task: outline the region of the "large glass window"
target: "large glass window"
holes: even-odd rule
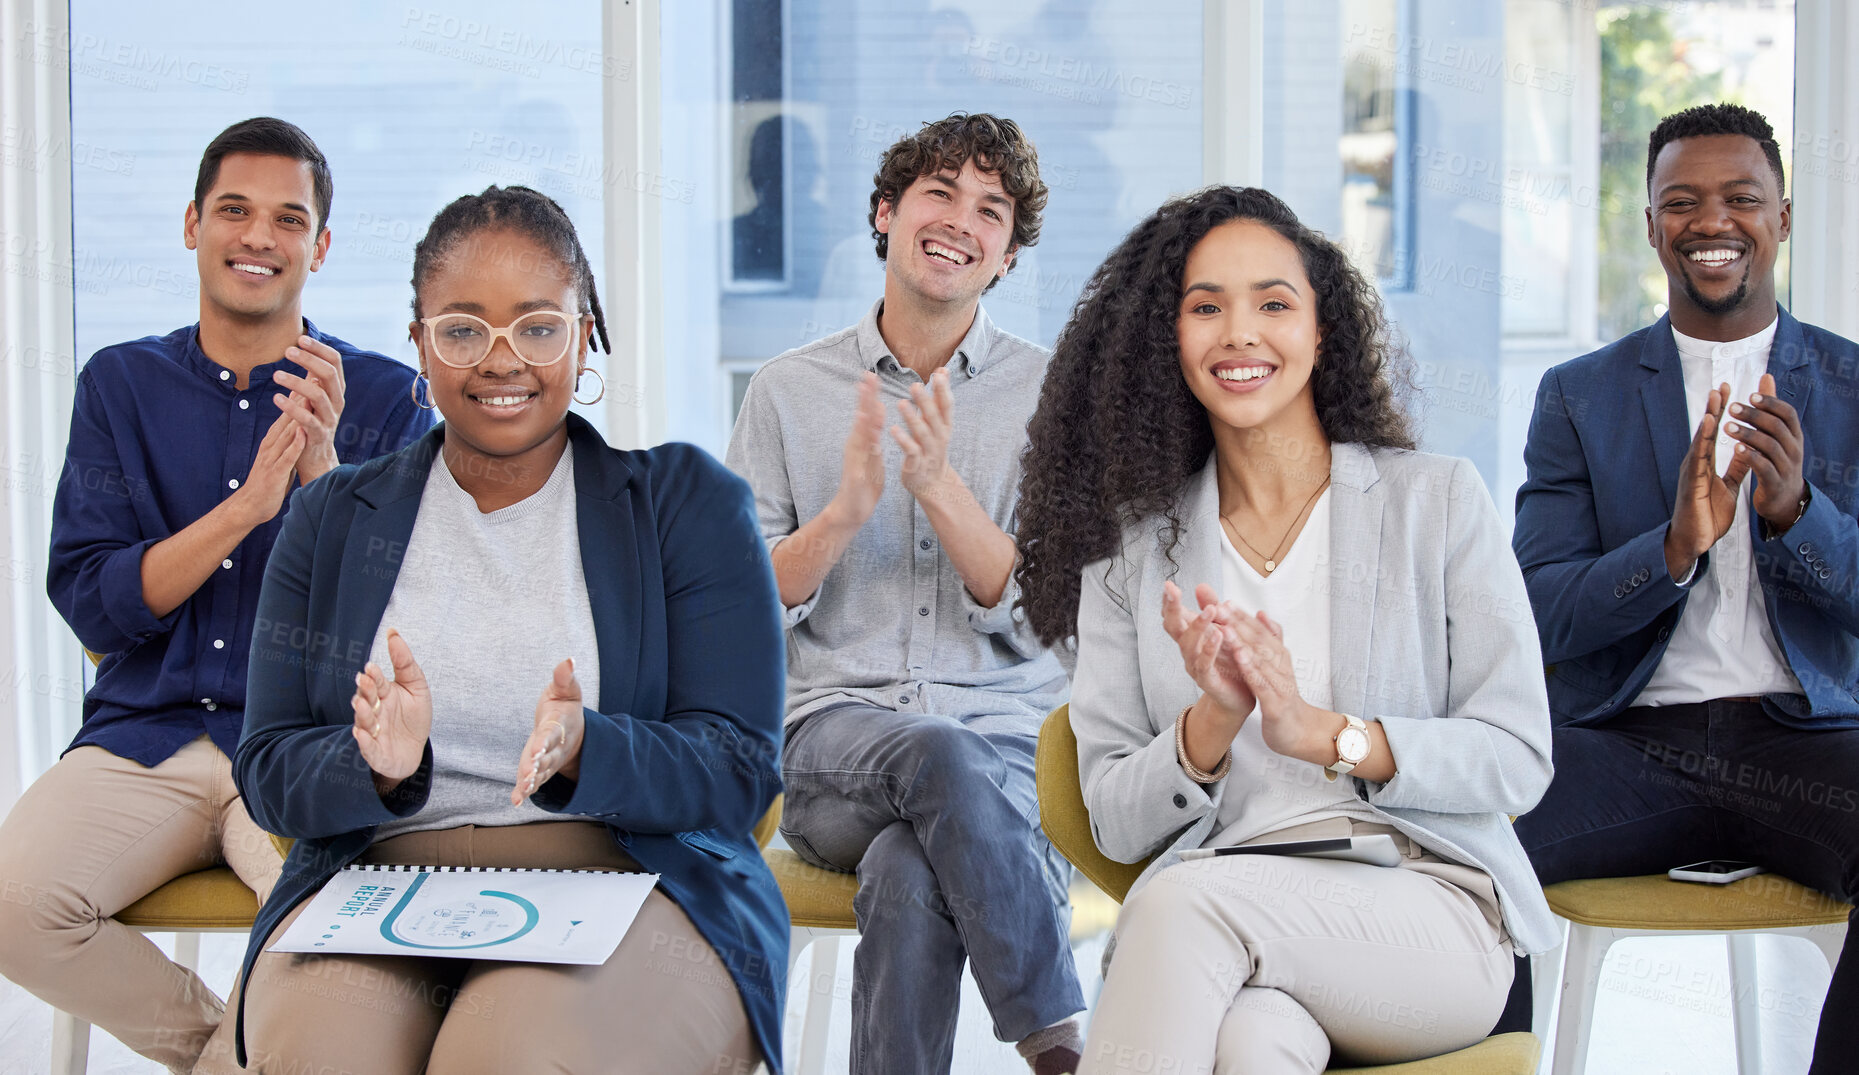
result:
[[[70,54],[73,142],[94,148],[73,170],[78,354],[197,320],[197,272],[180,232],[202,150],[223,127],[250,116],[276,115],[304,128],[330,159],[335,185],[330,253],[304,293],[305,316],[353,344],[413,361],[407,330],[413,250],[436,211],[453,199],[493,184],[525,184],[552,196],[567,209],[600,276],[605,175],[600,126],[603,75],[620,75],[620,59],[602,55],[600,5],[589,0],[514,8],[494,0],[448,0],[444,7],[387,6],[350,0],[322,4],[308,23],[302,10],[254,4],[232,17],[219,5],[80,0],[72,5]]]
[[[768,357],[856,322],[883,293],[883,273],[867,223],[873,173],[884,149],[925,122],[958,111],[990,111],[1016,119],[1036,143],[1050,195],[1041,239],[982,300],[990,317],[1007,330],[1050,346],[1089,274],[1129,228],[1168,196],[1200,186],[1202,3],[1172,0],[1147,5],[1004,3],[854,3],[849,0],[715,0],[662,7],[664,171],[687,181],[692,195],[662,202],[668,436],[722,450],[750,372]]]

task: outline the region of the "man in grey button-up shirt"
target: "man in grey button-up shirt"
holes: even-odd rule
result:
[[[1036,239],[1046,192],[1032,147],[1010,120],[956,114],[901,140],[884,155],[870,221],[886,271],[885,295],[858,325],[769,360],[749,385],[728,452],[728,464],[752,484],[787,616],[790,671],[783,832],[798,854],[818,866],[859,873],[853,1071],[947,1072],[963,963],[969,961],[1002,1040],[1015,1042],[1039,1075],[1072,1070],[1079,1042],[1072,1015],[1084,1008],[1067,942],[1069,868],[1039,830],[1032,763],[1039,722],[1066,694],[1065,672],[1014,610],[1012,518],[1021,453],[1048,357],[1045,350],[993,328],[978,299]]]

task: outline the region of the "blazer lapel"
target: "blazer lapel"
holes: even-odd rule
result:
[[[1332,700],[1340,712],[1361,713],[1365,705],[1367,673],[1372,666],[1371,642],[1375,615],[1383,507],[1378,471],[1368,450],[1354,443],[1332,444],[1330,561]]]
[[[1195,612],[1200,607],[1192,592],[1199,583],[1208,583],[1224,600],[1223,571],[1221,557],[1224,538],[1221,528],[1216,466],[1211,455],[1207,464],[1193,479],[1193,488],[1182,515],[1182,532],[1173,558],[1180,567],[1176,583],[1182,589],[1184,605]]]
[[[1693,432],[1689,419],[1682,368],[1668,317],[1661,317],[1648,331],[1642,342],[1639,365],[1653,372],[1639,387],[1664,499],[1662,508],[1668,511],[1676,502],[1679,472]]]
[[[594,707],[601,713],[637,712],[638,675],[641,661],[642,572],[632,506],[625,492],[632,470],[609,449],[590,425],[572,413],[568,418],[574,461],[578,539],[596,637],[600,674],[600,696]]]
[[[1777,394],[1794,408],[1803,421],[1815,382],[1813,367],[1800,324],[1786,310],[1778,309],[1778,322],[1776,334],[1772,343],[1768,371],[1776,380]]]
[[[428,476],[443,440],[443,425],[435,427],[398,455],[379,473],[355,489],[357,504],[343,549],[337,605],[340,636],[359,645],[365,663],[400,570]]]

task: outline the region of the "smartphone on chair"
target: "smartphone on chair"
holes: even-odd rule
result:
[[[1671,868],[1668,872],[1668,877],[1673,880],[1713,884],[1725,884],[1767,871],[1764,867],[1752,863],[1728,860],[1712,860]]]

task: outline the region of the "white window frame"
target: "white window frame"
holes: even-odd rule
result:
[[[1794,140],[1791,176],[1794,230],[1791,242],[1791,291],[1788,306],[1795,317],[1851,339],[1859,339],[1859,73],[1850,60],[1859,50],[1859,10],[1844,0],[1796,0]]]
[[[1264,173],[1264,14],[1267,0],[1204,0],[1203,107],[1203,179],[1208,184],[1261,186]]]
[[[650,183],[630,181],[635,177],[656,175],[662,170],[660,0],[620,0],[602,5],[604,55],[618,57],[614,75],[603,80],[603,151],[609,174],[620,180],[608,184],[605,210],[606,318],[614,345],[606,402],[610,443],[619,448],[645,448],[661,442],[666,428],[666,364],[663,347],[662,224]]]
[[[0,807],[9,806],[22,788],[51,764],[80,723],[85,661],[82,648],[44,593],[53,490],[65,453],[76,371],[70,159],[70,95],[67,65],[37,62],[22,49],[30,25],[34,42],[69,43],[69,14],[66,0],[0,0],[7,47],[0,54],[0,127],[13,158],[5,163],[0,189],[0,236],[7,268],[0,285],[0,432],[4,439],[4,526],[0,526],[0,650],[8,681],[0,687],[14,701],[7,734],[0,734]],[[39,166],[20,166],[28,156]]]

